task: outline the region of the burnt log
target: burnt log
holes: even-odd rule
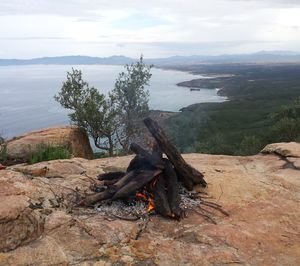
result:
[[[162,129],[158,124],[158,123],[149,118],[144,119],[144,123],[150,132],[157,142],[162,151],[166,154],[168,158],[173,165],[178,175],[182,180],[184,185],[188,190],[192,190],[195,184],[200,184],[205,188],[207,184],[202,173],[201,173],[190,165],[186,163],[182,156],[177,150],[174,145],[170,142]]]
[[[150,164],[156,168],[161,169],[165,168],[164,167],[164,163],[161,156],[159,155],[162,153],[150,153],[144,149],[139,145],[135,143],[131,143],[130,148],[130,150],[139,155],[143,158]]]
[[[169,160],[165,159],[164,160],[165,164],[165,168],[163,173],[165,178],[166,184],[166,190],[168,202],[173,216],[179,219],[181,216],[180,202],[179,187],[178,178],[176,173],[172,165]]]
[[[107,190],[105,190],[105,191],[86,196],[83,200],[80,201],[78,205],[81,206],[91,206],[97,202],[100,201],[105,200],[111,198],[113,194],[111,193]]]
[[[138,172],[139,171],[134,170],[132,171],[131,171],[124,176],[115,183],[107,188],[105,191],[86,196],[79,204],[79,205],[84,206],[89,206],[99,201],[100,201],[112,198],[115,193],[137,176]]]
[[[117,171],[115,172],[111,172],[98,175],[98,180],[102,181],[105,180],[112,180],[119,179],[125,175],[125,172]]]
[[[135,170],[153,170],[157,169],[157,168],[148,163],[148,161],[140,155],[136,155],[131,161],[126,171],[127,172],[129,172]]]
[[[119,181],[121,179],[112,179],[110,180],[106,180],[102,181],[102,185],[105,186],[109,186],[113,185]]]
[[[153,195],[155,206],[155,211],[163,216],[168,217],[173,217],[168,200],[166,188],[166,184],[165,179],[163,175],[159,175],[159,176],[154,186],[153,191]]]
[[[140,173],[133,178],[133,179],[120,189],[118,189],[116,193],[113,195],[112,200],[115,200],[120,198],[124,198],[136,193],[139,190],[152,180],[163,171],[161,170],[145,170],[140,172],[138,172]]]
[[[137,170],[133,170],[129,172],[126,175],[120,179],[114,184],[109,187],[108,186],[108,191],[110,191],[110,193],[114,194],[123,187],[129,183],[136,178],[139,173],[139,171]]]

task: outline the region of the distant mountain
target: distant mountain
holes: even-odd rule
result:
[[[156,65],[163,65],[186,64],[209,63],[291,63],[300,62],[300,53],[293,52],[289,51],[274,51],[269,52],[265,51],[255,53],[251,54],[234,54],[232,55],[228,54],[213,56],[204,56],[200,55],[184,56],[175,56],[166,58],[154,59],[149,59],[148,61]]]
[[[83,65],[81,64],[92,65],[96,64],[99,65],[122,65],[130,63],[134,61],[135,60],[124,56],[113,56],[102,58],[98,57],[82,56],[61,56],[59,57],[48,57],[29,59],[0,59],[0,65],[28,65],[45,64],[68,65]]]
[[[144,59],[147,63],[159,66],[167,65],[186,64],[211,63],[296,63],[300,62],[300,53],[289,51],[262,51],[251,54],[228,54],[213,56],[194,55],[190,56],[175,56],[164,58]],[[135,59],[123,56],[97,57],[83,56],[76,56],[45,57],[42,58],[26,59],[0,59],[0,65],[4,66],[11,65],[25,65],[46,64],[69,65],[123,65],[131,63],[138,59]]]

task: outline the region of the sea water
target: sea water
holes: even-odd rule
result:
[[[0,66],[0,132],[4,137],[8,138],[22,134],[26,132],[52,126],[69,124],[68,114],[70,111],[63,108],[54,100],[53,96],[58,93],[66,79],[66,72],[73,68],[82,70],[84,80],[88,82],[90,86],[94,86],[102,93],[106,94],[113,89],[115,80],[120,72],[125,70],[123,66],[100,65],[81,65],[77,66],[63,65],[26,65],[22,66]],[[152,75],[149,86],[146,87],[150,93],[149,105],[151,109],[169,111],[178,111],[182,108],[194,103],[209,102],[220,102],[225,100],[225,98],[217,95],[217,90],[203,88],[199,91],[192,91],[188,88],[176,86],[176,83],[202,77],[199,75],[195,75],[185,72],[153,68],[151,71]]]

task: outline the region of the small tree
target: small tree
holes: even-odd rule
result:
[[[80,70],[72,69],[72,71],[67,73],[67,80],[64,82],[60,92],[54,96],[55,100],[59,102],[63,107],[74,111],[69,116],[72,124],[85,128],[90,136],[93,138],[95,146],[100,149],[108,151],[109,155],[113,157],[116,140],[114,136],[116,131],[116,112],[113,107],[113,103],[112,99],[105,99],[104,95],[100,93],[95,87],[89,87],[89,84],[82,79],[82,73]]]
[[[152,75],[150,72],[152,66],[148,66],[144,63],[142,55],[139,61],[125,66],[126,71],[120,73],[115,83],[115,86],[111,94],[111,97],[115,103],[117,114],[118,112],[118,129],[116,133],[119,142],[125,152],[128,151],[130,142],[139,134],[139,126],[142,119],[143,118],[148,115],[149,111],[148,100],[149,102],[149,92],[145,88],[149,81]]]

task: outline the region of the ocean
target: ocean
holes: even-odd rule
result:
[[[115,80],[120,72],[124,70],[124,66],[98,65],[81,65],[77,66],[63,65],[25,65],[23,66],[0,66],[0,133],[6,138],[10,138],[30,131],[53,126],[69,124],[68,116],[69,110],[64,109],[54,100],[53,96],[58,93],[63,83],[66,79],[66,72],[73,68],[82,70],[83,77],[90,85],[95,87],[102,93],[106,94],[113,88]],[[202,77],[199,75],[195,75],[185,72],[153,68],[151,72],[152,76],[150,84],[147,88],[150,93],[149,105],[151,109],[169,111],[179,111],[179,109],[195,103],[210,102],[223,102],[225,98],[217,95],[217,91],[203,88],[199,91],[192,91],[188,88],[176,86],[176,83]]]

